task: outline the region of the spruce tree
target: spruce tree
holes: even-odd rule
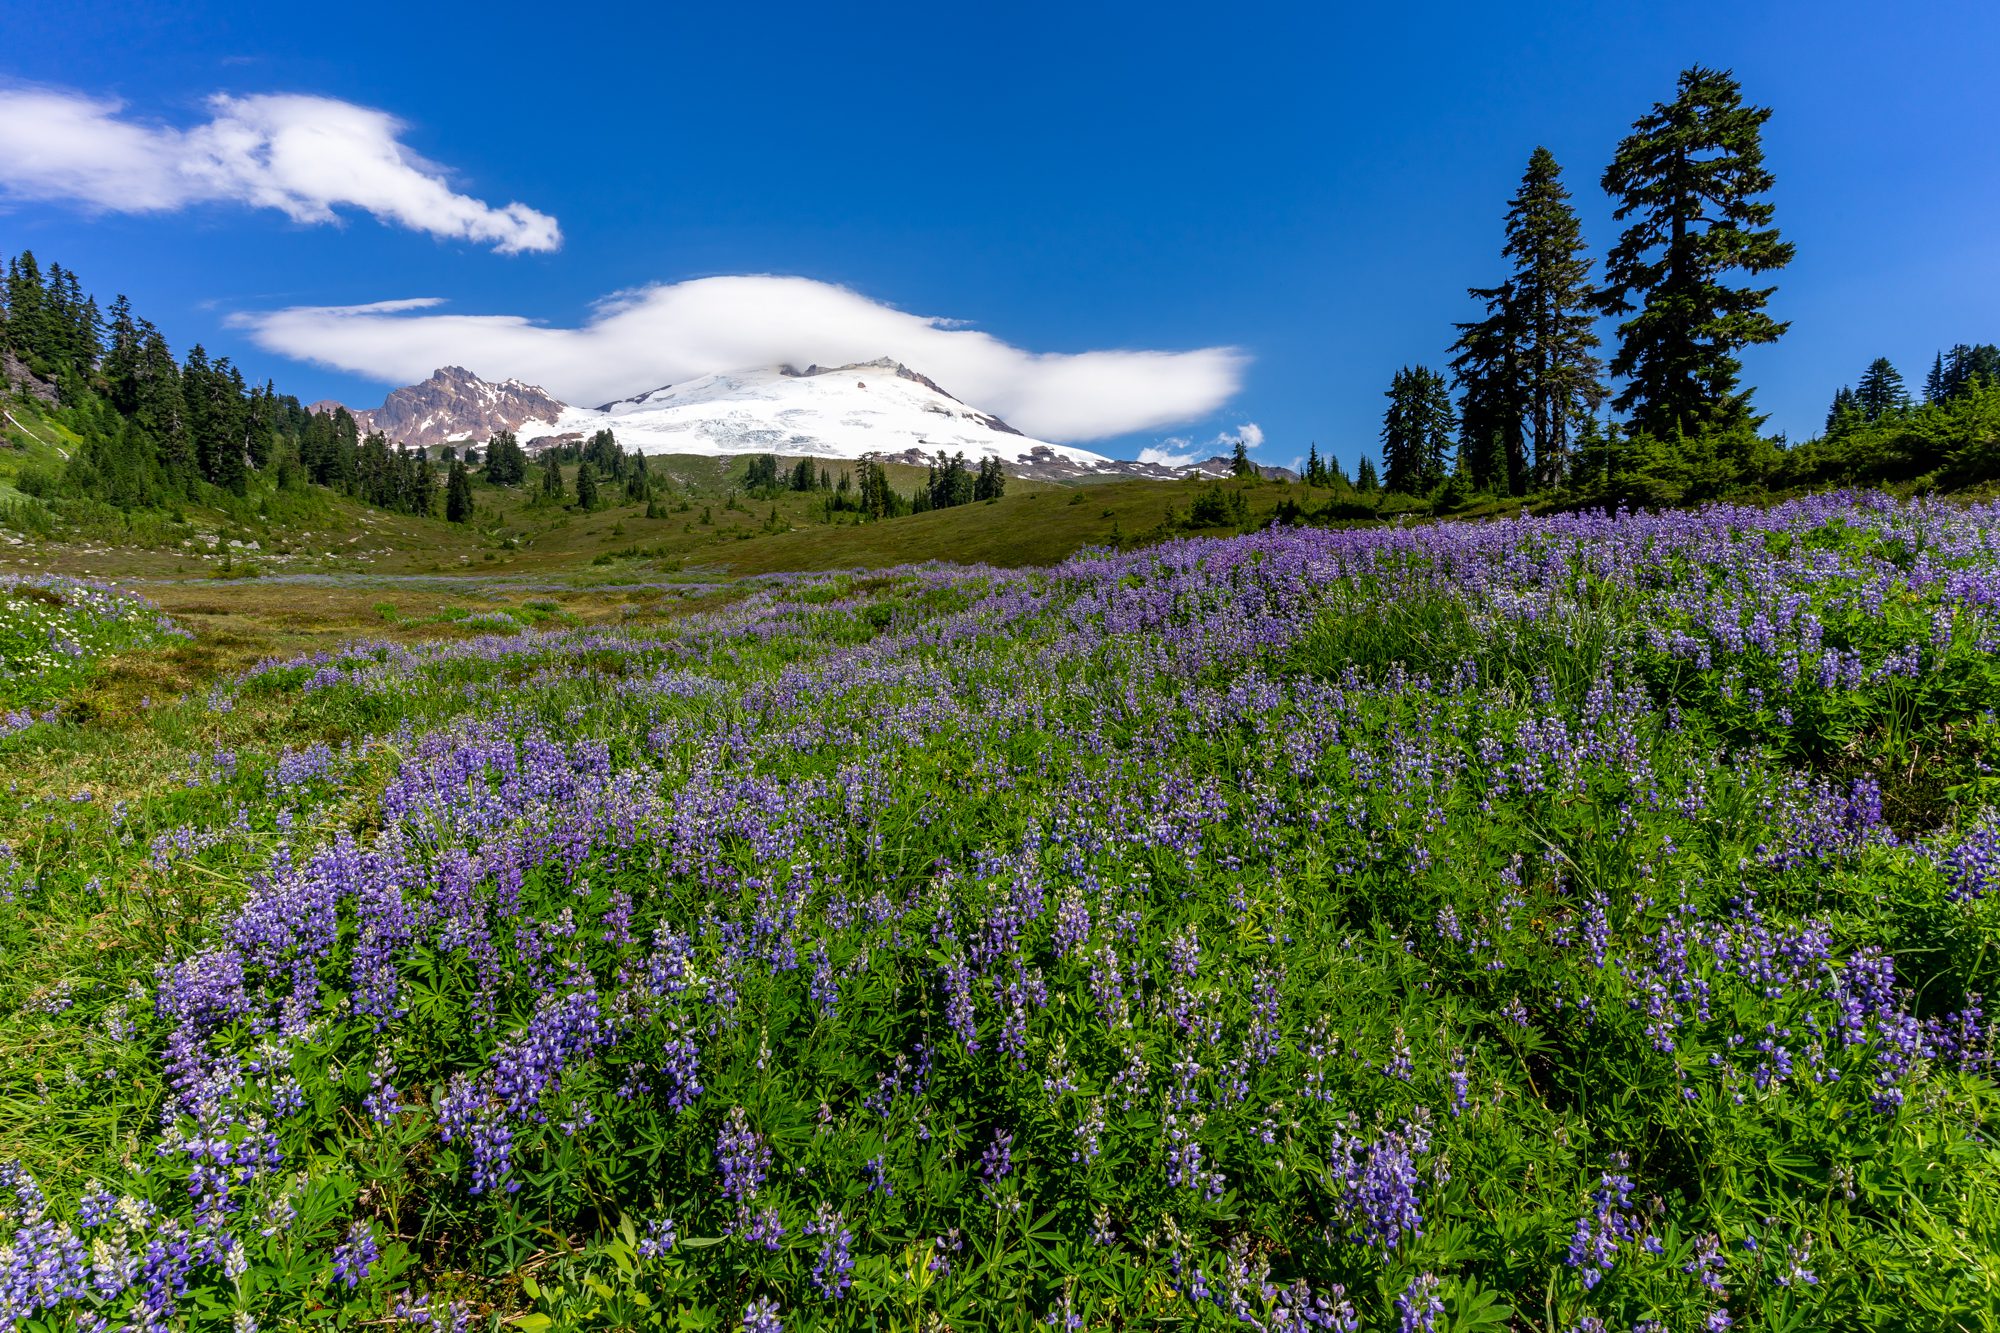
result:
[[[1231,465],[1232,475],[1239,476],[1251,475],[1254,471],[1254,465],[1248,455],[1245,441],[1239,436],[1235,441],[1232,454]]]
[[[1795,251],[1770,224],[1774,206],[1760,198],[1775,182],[1763,159],[1760,131],[1772,112],[1743,103],[1740,86],[1729,72],[1693,67],[1680,74],[1674,101],[1657,104],[1634,124],[1603,176],[1602,186],[1617,202],[1615,219],[1629,224],[1608,258],[1602,304],[1607,313],[1632,316],[1619,325],[1620,344],[1610,371],[1626,381],[1615,402],[1636,427],[1664,440],[1715,425],[1731,427],[1749,423],[1748,392],[1737,392],[1741,347],[1775,341],[1787,328],[1763,309],[1775,288],[1734,287],[1723,281],[1730,273],[1760,274],[1784,267]]]
[[[1486,301],[1489,313],[1485,320],[1457,325],[1460,335],[1454,346],[1453,375],[1462,391],[1460,411],[1460,462],[1472,487],[1481,490],[1504,489],[1509,494],[1526,494],[1529,477],[1524,427],[1527,395],[1521,352],[1522,337],[1510,285],[1494,289],[1469,289],[1472,297]]]
[[[1355,484],[1356,491],[1363,494],[1373,493],[1381,487],[1376,465],[1372,459],[1362,456],[1357,465]]]
[[[1426,367],[1405,367],[1393,376],[1382,432],[1384,484],[1388,490],[1409,494],[1427,494],[1444,480],[1447,457],[1456,417],[1444,377]]]
[[[445,516],[448,521],[462,524],[470,521],[474,512],[474,500],[467,468],[462,462],[454,460],[451,464],[448,476],[445,503]]]
[[[1877,357],[1867,368],[1853,394],[1855,404],[1865,421],[1875,422],[1900,410],[1908,402],[1901,375],[1886,357]]]
[[[540,493],[544,499],[560,502],[566,493],[563,479],[556,451],[552,449],[544,454],[542,461],[543,466]]]
[[[101,367],[111,404],[123,415],[130,416],[137,410],[137,383],[141,350],[139,328],[133,317],[128,298],[120,293],[112,302],[109,328],[109,344]]]
[[[587,512],[593,511],[597,507],[599,496],[599,489],[596,477],[596,470],[590,462],[586,461],[580,464],[576,480],[576,497],[577,507]]]
[[[1945,387],[1945,366],[1944,355],[1941,351],[1936,354],[1933,365],[1926,378],[1925,391],[1925,402],[1932,404],[1941,403],[1946,396]]]
[[[1525,381],[1525,423],[1532,438],[1535,485],[1545,490],[1561,483],[1577,425],[1594,412],[1604,396],[1594,323],[1597,315],[1581,227],[1554,155],[1540,146],[1533,153],[1508,213],[1505,254],[1517,263],[1510,292],[1515,324],[1523,338],[1519,358]]]
[[[1940,393],[1937,401],[1948,401],[1969,392],[1976,384],[2000,384],[2000,348],[1990,344],[1972,346],[1957,344],[1945,355],[1940,375]]]

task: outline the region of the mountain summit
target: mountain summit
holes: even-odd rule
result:
[[[521,432],[537,423],[553,425],[568,407],[541,388],[513,378],[489,383],[461,366],[445,366],[420,383],[392,390],[378,409],[349,409],[362,431],[379,431],[391,441],[416,446],[430,446],[470,439],[483,441],[501,430]]]

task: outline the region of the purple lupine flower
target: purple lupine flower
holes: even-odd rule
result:
[[[767,1207],[758,1210],[743,1233],[745,1240],[753,1246],[759,1246],[772,1253],[779,1249],[785,1230],[774,1207]]]
[[[854,1263],[850,1253],[852,1234],[839,1213],[833,1211],[806,1227],[806,1234],[824,1236],[811,1276],[811,1282],[826,1300],[841,1300],[849,1291]]]
[[[1571,1267],[1583,1269],[1582,1278],[1586,1289],[1593,1288],[1612,1270],[1620,1245],[1637,1237],[1638,1225],[1628,1209],[1634,1187],[1632,1180],[1622,1173],[1629,1163],[1623,1154],[1614,1154],[1612,1161],[1616,1172],[1604,1172],[1592,1196],[1593,1209],[1578,1220],[1565,1262]]]
[[[779,1308],[770,1297],[759,1297],[750,1302],[743,1313],[742,1333],[783,1333]]]
[[[381,1258],[371,1225],[366,1221],[357,1221],[351,1225],[346,1240],[335,1248],[333,1259],[333,1278],[351,1290],[367,1279],[372,1267]]]
[[[1405,1232],[1419,1239],[1425,1233],[1417,1195],[1419,1180],[1415,1159],[1428,1153],[1429,1135],[1421,1129],[1412,1130],[1406,1123],[1402,1130],[1388,1131],[1372,1143],[1353,1136],[1336,1136],[1330,1164],[1334,1178],[1342,1182],[1343,1192],[1336,1205],[1348,1225],[1349,1239],[1389,1251],[1395,1251]]]
[[[1439,1279],[1426,1271],[1412,1279],[1403,1292],[1395,1298],[1394,1306],[1398,1316],[1400,1333],[1435,1333],[1437,1317],[1444,1313],[1444,1305],[1438,1293]]]
[[[1012,1172],[1011,1153],[1013,1134],[1003,1131],[996,1131],[991,1142],[982,1155],[982,1174],[988,1182],[996,1182]]]
[[[764,1183],[772,1162],[771,1150],[761,1136],[750,1128],[743,1107],[731,1108],[727,1122],[718,1135],[715,1152],[723,1198],[742,1205],[754,1199]]]
[[[637,1240],[636,1251],[641,1258],[660,1258],[670,1252],[678,1242],[678,1234],[674,1222],[668,1218],[658,1218],[648,1222],[645,1233]]]

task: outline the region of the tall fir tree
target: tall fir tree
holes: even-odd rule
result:
[[[1590,417],[1604,397],[1601,362],[1594,352],[1601,342],[1594,331],[1597,295],[1588,278],[1592,261],[1587,257],[1580,223],[1561,178],[1561,167],[1547,147],[1536,147],[1508,212],[1505,254],[1516,262],[1510,296],[1523,343],[1519,358],[1526,383],[1524,420],[1532,439],[1535,486],[1546,490],[1560,484],[1567,468],[1572,441],[1580,422]]]
[[[1529,480],[1525,436],[1527,385],[1522,369],[1522,334],[1510,285],[1492,289],[1469,289],[1469,295],[1486,302],[1488,313],[1484,320],[1457,325],[1459,337],[1453,346],[1452,373],[1462,392],[1460,410],[1460,463],[1472,488],[1483,490],[1505,489],[1508,494],[1525,494]]]
[[[1456,417],[1444,376],[1423,366],[1405,367],[1396,372],[1386,396],[1390,399],[1382,431],[1384,484],[1387,490],[1410,494],[1427,494],[1444,480]]]
[[[445,516],[448,522],[463,524],[471,521],[475,506],[468,470],[463,462],[453,459],[448,473],[445,502]]]
[[[1886,357],[1877,357],[1867,368],[1854,391],[1854,403],[1863,418],[1871,423],[1897,412],[1907,405],[1907,396],[1901,375]]]
[[[1776,340],[1787,327],[1764,312],[1774,288],[1736,287],[1724,280],[1735,272],[1757,276],[1788,264],[1795,249],[1770,225],[1775,211],[1762,197],[1775,182],[1765,165],[1760,135],[1771,111],[1745,104],[1732,74],[1696,66],[1680,74],[1674,101],[1657,104],[1634,124],[1602,178],[1603,188],[1617,201],[1616,220],[1630,223],[1609,255],[1602,301],[1607,314],[1631,316],[1619,325],[1620,344],[1609,369],[1625,381],[1615,404],[1632,415],[1632,425],[1665,440],[1713,426],[1736,427],[1750,423],[1748,392],[1738,392],[1739,349]]]

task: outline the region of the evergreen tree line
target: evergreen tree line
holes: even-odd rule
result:
[[[597,510],[622,495],[624,502],[647,505],[648,518],[661,516],[656,488],[643,453],[625,451],[610,429],[600,429],[583,442],[565,441],[540,450],[535,502],[546,504],[572,503],[563,470],[564,463],[576,463],[573,506],[586,512]],[[529,469],[529,459],[512,432],[501,432],[488,440],[484,476],[492,485],[509,486],[525,483]]]
[[[982,458],[975,467],[970,467],[962,450],[949,458],[941,449],[929,464],[927,479],[912,497],[911,510],[918,513],[1000,498],[1004,495],[1006,479],[1000,460],[994,457]]]
[[[1599,281],[1560,166],[1546,147],[1536,147],[1505,213],[1502,253],[1510,269],[1494,286],[1468,289],[1480,314],[1456,326],[1447,375],[1424,365],[1404,366],[1392,377],[1381,433],[1382,487],[1450,506],[1477,493],[1514,497],[1558,493],[1579,499],[1674,503],[1758,488],[1907,479],[1933,474],[1954,483],[1992,475],[2000,349],[1962,345],[1937,354],[1919,404],[1885,358],[1835,396],[1823,437],[1795,448],[1765,437],[1740,373],[1743,348],[1776,341],[1788,328],[1766,311],[1775,287],[1759,280],[1789,264],[1795,250],[1777,230],[1760,136],[1771,110],[1747,104],[1732,74],[1695,66],[1680,74],[1674,97],[1639,117],[1599,179],[1623,228],[1606,257]],[[1308,483],[1365,490],[1358,476],[1351,484],[1315,448],[1306,465]],[[1601,357],[1600,323],[1616,320],[1610,357]]]
[[[170,507],[218,492],[245,497],[255,476],[280,491],[321,484],[372,505],[415,514],[433,514],[452,483],[440,482],[425,451],[393,447],[378,433],[364,437],[344,407],[315,413],[268,383],[252,387],[227,357],[213,358],[198,343],[178,363],[158,327],[135,314],[122,294],[103,312],[73,272],[55,263],[44,269],[31,251],[9,259],[0,293],[0,349],[30,377],[55,388],[54,417],[82,440],[57,476],[24,474],[24,487],[48,498],[76,497],[127,511]]]

